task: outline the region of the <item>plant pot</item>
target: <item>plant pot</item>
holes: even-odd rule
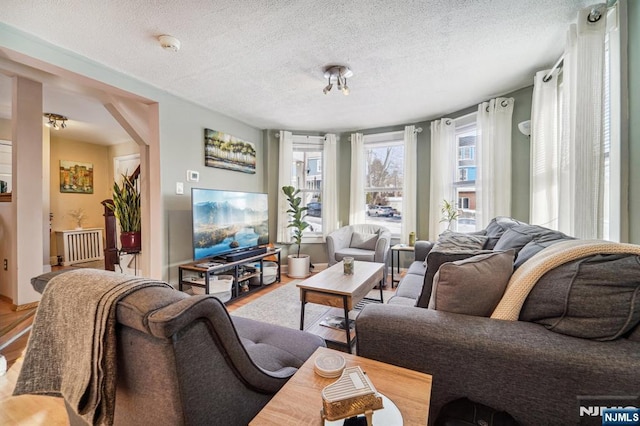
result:
[[[309,271],[310,267],[310,256],[308,255],[301,254],[300,257],[293,255],[288,255],[288,268],[287,275],[292,278],[305,278],[310,275]]]
[[[141,247],[141,234],[140,230],[135,232],[122,232],[120,235],[121,247],[123,251],[128,252],[135,252],[140,251]]]

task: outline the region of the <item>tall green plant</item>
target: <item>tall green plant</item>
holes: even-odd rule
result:
[[[294,241],[298,248],[296,257],[300,257],[300,251],[303,231],[309,227],[309,223],[305,221],[307,207],[301,206],[302,200],[298,195],[300,191],[292,186],[283,186],[281,191],[286,195],[289,206],[287,213],[289,213],[290,217],[288,228],[294,228]]]
[[[127,176],[123,174],[122,185],[120,186],[115,182],[113,188],[113,205],[106,204],[113,212],[120,225],[121,232],[139,232],[141,229],[141,213],[140,202],[141,196],[134,184]]]

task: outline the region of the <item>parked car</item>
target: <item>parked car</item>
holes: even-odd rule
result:
[[[321,217],[322,205],[322,203],[318,202],[312,202],[307,204],[307,215],[317,217]]]
[[[476,230],[476,222],[475,218],[461,218],[457,219],[457,231],[460,232],[472,232]]]
[[[370,216],[374,216],[378,217],[382,216],[387,217],[392,217],[394,214],[394,209],[390,206],[386,206],[376,205],[368,210],[367,213]]]

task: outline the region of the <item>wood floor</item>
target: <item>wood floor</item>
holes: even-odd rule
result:
[[[26,347],[29,333],[24,331],[32,324],[34,309],[30,311],[13,311],[10,304],[0,298],[0,348],[13,336],[14,341],[0,352],[7,358],[9,368],[6,374],[0,377],[0,425],[41,426],[48,426],[69,425],[62,398],[29,395],[11,396],[22,364],[22,355]],[[230,313],[237,309],[278,288],[287,284],[293,280],[283,274],[281,283],[275,283],[228,304],[227,308]],[[11,331],[3,335],[2,331],[11,327]],[[20,332],[24,332],[22,336],[15,338]],[[391,286],[387,286],[388,291]]]

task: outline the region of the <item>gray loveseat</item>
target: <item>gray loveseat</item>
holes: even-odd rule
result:
[[[513,250],[516,271],[543,249],[571,238],[558,232],[499,216],[481,233],[485,242],[480,250],[441,251],[430,242],[416,242],[416,259],[399,285],[397,295],[384,305],[371,304],[365,307],[356,320],[358,355],[431,374],[433,378],[430,413],[430,424],[434,421],[442,405],[451,400],[464,397],[508,412],[523,425],[601,424],[599,417],[589,417],[578,408],[614,404],[640,407],[640,257],[636,255],[595,255],[563,264],[542,276],[526,298],[517,322],[429,309],[434,276],[442,264],[496,251]]]

